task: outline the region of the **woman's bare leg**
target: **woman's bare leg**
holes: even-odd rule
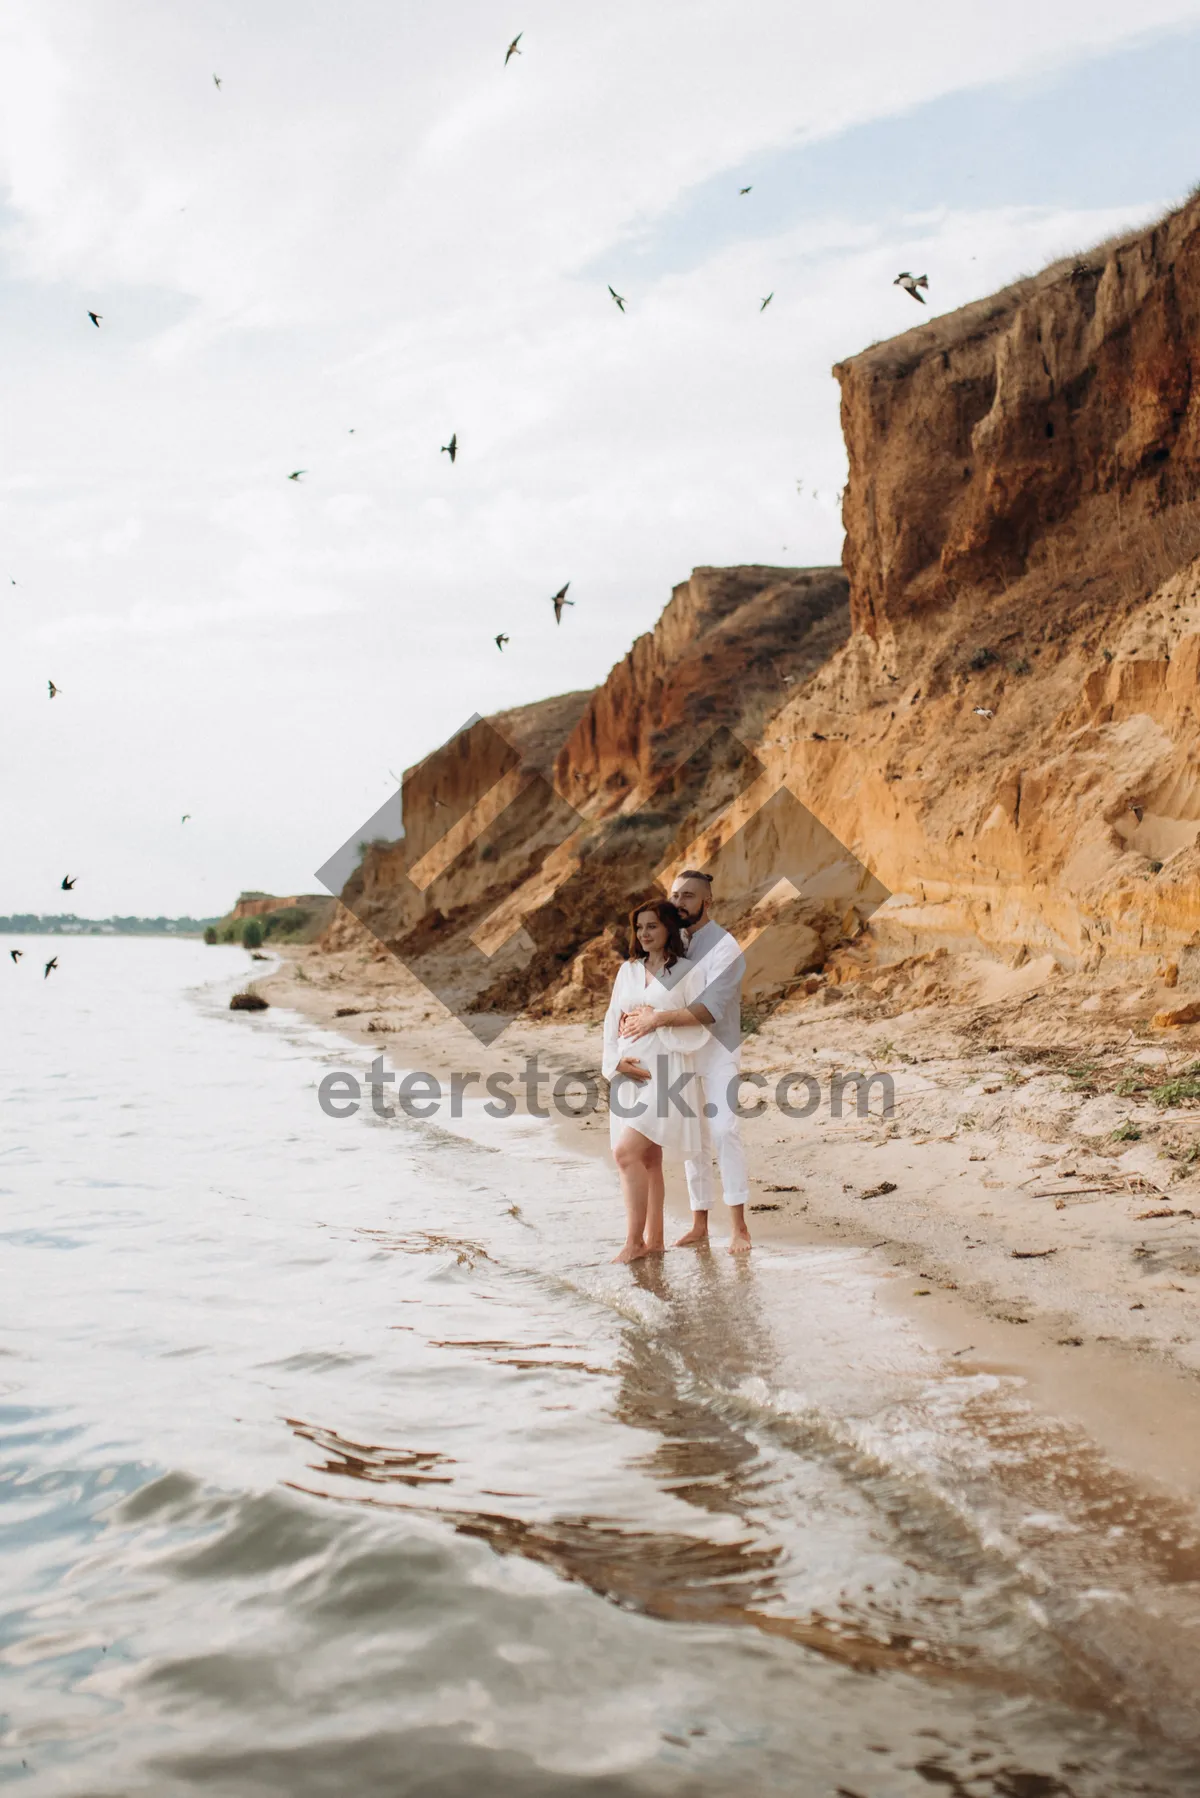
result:
[[[665,1251],[664,1232],[664,1218],[665,1186],[661,1148],[656,1145],[648,1145],[656,1151],[649,1167],[647,1214],[644,1230],[644,1243],[647,1254],[659,1254]]]
[[[625,1264],[641,1257],[647,1252],[644,1239],[649,1205],[651,1168],[656,1156],[661,1169],[661,1154],[656,1145],[632,1128],[626,1128],[614,1147],[614,1156],[619,1172],[627,1217],[626,1240],[620,1252],[612,1260]]]

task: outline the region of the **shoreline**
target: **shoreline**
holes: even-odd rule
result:
[[[1170,1197],[1151,1185],[1146,1154],[1128,1150],[1118,1158],[1087,1126],[1089,1100],[1065,1105],[1058,1073],[1012,1074],[1021,1051],[955,1053],[925,1020],[923,1054],[886,1057],[896,1087],[894,1116],[848,1114],[833,1118],[826,1098],[810,1119],[788,1119],[772,1107],[742,1125],[750,1169],[752,1236],[764,1245],[844,1244],[873,1256],[880,1301],[963,1371],[1016,1376],[1035,1405],[1079,1426],[1123,1469],[1194,1501],[1200,1497],[1200,1179],[1176,1169]],[[451,1069],[517,1074],[529,1055],[554,1074],[599,1066],[599,1025],[593,1021],[516,1021],[487,1050],[388,954],[290,946],[278,949],[279,966],[251,979],[272,1006],[287,1008],[383,1057],[390,1069],[427,1071],[447,1084]],[[865,1034],[874,1026],[845,1007],[833,1019],[818,997],[785,1006],[744,1043],[743,1070],[774,1081],[788,1070],[873,1069]],[[552,1118],[552,1128],[575,1151],[608,1158],[607,1120],[600,1115]],[[688,1214],[681,1170],[667,1180],[667,1218],[682,1225]],[[728,1230],[719,1205],[711,1215],[715,1249],[723,1252]],[[613,1173],[613,1249],[619,1245],[623,1220]]]

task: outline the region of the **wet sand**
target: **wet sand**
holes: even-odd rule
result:
[[[742,1125],[751,1168],[751,1231],[763,1244],[840,1243],[872,1250],[884,1303],[914,1320],[924,1339],[967,1370],[1017,1375],[1037,1405],[1076,1425],[1129,1472],[1196,1499],[1200,1484],[1200,1180],[1145,1145],[1112,1142],[1115,1118],[1131,1110],[1073,1091],[1071,1080],[1018,1052],[955,1054],[931,1025],[924,1034],[928,1055],[916,1060],[911,1029],[901,1055],[873,1024],[809,1001],[786,1007],[745,1042],[743,1071],[764,1077],[768,1096],[787,1071],[811,1071],[821,1084],[821,1103],[808,1119],[787,1118],[772,1104]],[[530,1056],[550,1073],[599,1069],[599,1026],[594,1022],[514,1022],[489,1050],[389,956],[290,950],[279,967],[254,983],[265,997],[382,1054],[388,1069],[428,1071],[447,1084],[451,1070],[519,1074]],[[886,1070],[895,1084],[894,1115],[881,1117],[878,1085],[867,1117],[856,1114],[853,1087],[846,1089],[842,1117],[831,1116],[830,1078],[853,1069]],[[575,1149],[608,1156],[607,1117],[552,1122]],[[679,1175],[668,1181],[668,1211],[683,1227],[688,1211]],[[714,1248],[722,1251],[727,1231],[720,1206],[712,1214]],[[612,1241],[619,1245],[623,1217],[614,1175]],[[1152,1066],[1166,1051],[1142,1050]]]

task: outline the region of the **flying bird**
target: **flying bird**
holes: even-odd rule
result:
[[[222,85],[221,78],[214,73],[212,78],[216,87],[220,89]]]
[[[993,709],[980,706],[973,708],[974,714],[988,719],[994,718],[994,713]]]
[[[751,185],[749,185],[739,189],[739,195],[743,196],[749,193],[752,189]]]
[[[608,290],[614,301],[623,313],[625,309],[625,300],[612,287],[609,283]]]
[[[519,32],[509,45],[505,57],[505,67],[513,55],[522,53],[517,49],[524,32]]]
[[[561,617],[564,606],[576,603],[568,600],[565,596],[571,583],[568,581],[553,597],[551,602],[554,608],[556,624],[561,623]]]
[[[12,949],[9,951],[10,957],[14,964],[18,962],[22,958],[23,952],[18,949]]]
[[[504,633],[498,633],[494,639],[498,649],[502,652],[505,644],[511,639]]]
[[[186,823],[191,818],[191,814],[183,814],[181,818],[181,823]]]
[[[48,680],[48,684],[49,696],[51,700],[59,694],[59,690],[53,680]]]
[[[928,289],[929,284],[927,275],[914,276],[907,271],[902,271],[895,279],[893,284],[901,286],[912,298],[924,305],[925,301],[918,290],[922,288]]]
[[[298,482],[307,471],[303,469],[299,469],[289,474],[287,478],[291,481]]]
[[[771,302],[773,298],[773,290],[760,302],[760,312],[765,310],[766,308]]]
[[[87,315],[95,327],[99,328],[103,315],[99,315],[94,312],[89,310]]]
[[[50,959],[45,965],[44,970],[44,979],[48,977],[50,973],[58,967],[58,959],[56,955]]]
[[[445,453],[449,455],[452,466],[455,462],[457,453],[457,436],[455,431],[448,444],[441,447],[441,453]]]
[[[78,877],[64,876],[61,882],[60,890],[67,891],[72,891]]]

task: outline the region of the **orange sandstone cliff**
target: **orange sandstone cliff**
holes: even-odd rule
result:
[[[818,812],[862,852],[896,895],[875,926],[951,942],[971,938],[1005,955],[1049,951],[1066,965],[1141,967],[1163,954],[1189,962],[1200,917],[1196,892],[1200,797],[1196,779],[1200,518],[1200,206],[1190,205],[1151,230],[1114,242],[841,364],[842,414],[851,467],[844,514],[854,636],[850,648],[772,725],[773,751]],[[817,750],[808,727],[825,714],[845,720],[846,744]]]
[[[1192,203],[1149,230],[1113,242],[845,361],[837,369],[849,463],[844,570],[698,569],[600,688],[481,722],[404,777],[405,841],[369,851],[344,900],[375,936],[483,1010],[568,1010],[602,988],[619,948],[613,921],[655,879],[700,858],[718,870],[722,913],[748,942],[771,939],[758,990],[779,993],[864,927],[880,961],[940,947],[979,950],[1017,963],[1035,956],[1103,978],[1154,974],[1200,984],[1200,207]],[[357,928],[342,911],[329,940],[348,944]]]
[[[370,847],[346,888],[326,946],[343,949],[359,941],[362,925],[457,1011],[507,1018],[520,1009],[557,1013],[587,1006],[606,988],[623,951],[625,915],[634,903],[666,881],[673,865],[708,852],[698,841],[741,792],[761,790],[763,772],[753,747],[790,688],[805,684],[848,637],[847,581],[841,569],[698,569],[676,591],[654,631],[643,636],[600,688],[477,721],[404,775],[402,841]],[[851,904],[867,914],[885,893],[857,861],[833,873],[846,855],[835,839],[782,789],[756,816],[725,896],[764,938],[760,986],[781,991],[795,973],[819,965],[843,929]],[[788,867],[826,872],[822,890],[779,889],[781,851]]]

